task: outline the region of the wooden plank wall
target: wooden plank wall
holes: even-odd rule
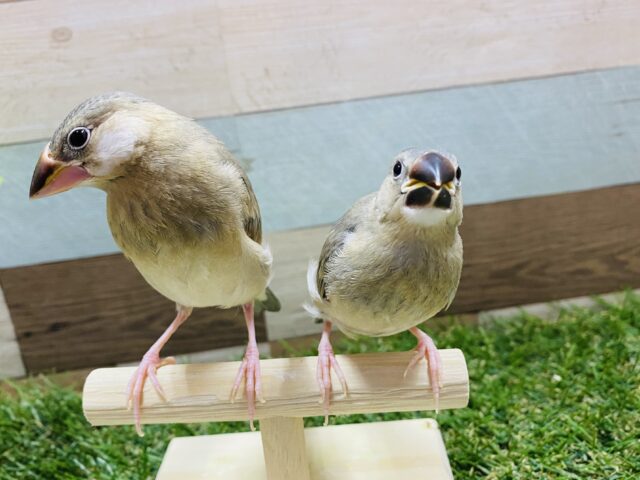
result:
[[[588,191],[472,206],[466,209],[462,232],[465,248],[465,264],[460,289],[450,312],[462,313],[606,292],[628,287],[640,287],[640,226],[637,209],[640,199],[640,183]],[[0,281],[7,297],[25,365],[30,372],[54,368],[69,369],[136,360],[171,321],[174,307],[148,286],[128,261],[118,254],[58,263],[0,270]],[[317,256],[329,228],[320,227],[276,234],[269,237],[274,246],[275,272],[273,287],[284,303],[283,312],[269,316],[269,332],[266,336],[264,321],[258,323],[259,340],[289,338],[316,332],[319,328],[300,306],[307,299],[305,275],[309,259]],[[240,314],[199,309],[168,345],[167,352],[192,352],[245,343],[245,333]]]
[[[527,78],[636,64],[640,55],[640,43],[628,40],[636,37],[640,6],[636,0],[605,2],[598,0],[449,1],[445,0],[387,2],[383,0],[310,2],[302,0],[196,0],[143,2],[126,0],[104,2],[76,0],[36,1],[0,3],[0,96],[3,110],[0,120],[0,144],[48,137],[70,105],[104,90],[129,89],[194,117],[227,115],[464,85]]]
[[[224,141],[245,164],[261,207],[265,229],[270,232],[311,227],[334,222],[357,198],[378,188],[396,153],[409,145],[431,147],[453,152],[462,164],[465,204],[470,205],[595,188],[630,182],[640,182],[640,101],[640,66],[606,71],[434,91],[277,111],[201,120],[201,124]],[[93,189],[81,189],[38,201],[28,201],[28,185],[43,142],[0,146],[0,175],[6,180],[0,187],[0,268],[48,262],[117,252],[106,223],[104,193]]]
[[[304,276],[308,259],[317,255],[330,223],[359,196],[378,187],[392,154],[411,144],[454,151],[464,165],[466,209],[464,228],[466,265],[453,312],[468,312],[640,286],[638,256],[640,181],[640,86],[640,43],[635,41],[640,2],[581,0],[400,1],[307,2],[300,0],[196,0],[144,2],[130,1],[31,0],[26,2],[0,2],[0,174],[6,180],[0,187],[0,284],[8,307],[0,312],[0,349],[11,369],[0,369],[0,375],[94,366],[136,360],[172,318],[173,306],[149,288],[131,266],[115,251],[104,221],[104,200],[99,192],[74,192],[35,204],[26,203],[26,189],[37,151],[70,108],[82,99],[104,90],[128,89],[202,121],[245,162],[260,201],[275,258],[274,288],[284,302],[283,312],[259,320],[259,340],[274,340],[318,331],[299,306],[306,298]],[[244,343],[245,335],[237,310],[222,312],[209,309],[197,312],[169,344],[166,353],[191,352]]]

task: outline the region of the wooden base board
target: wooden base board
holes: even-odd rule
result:
[[[432,480],[451,480],[453,477],[442,438],[436,421],[431,419],[416,419],[399,421],[331,426],[305,429],[307,453],[312,480],[403,480],[425,478]],[[267,480],[260,433],[256,432],[176,438],[171,441],[156,480],[219,480]]]

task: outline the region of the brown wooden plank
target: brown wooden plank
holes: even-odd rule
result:
[[[175,305],[152,289],[129,262],[120,254],[10,269],[0,271],[0,278],[27,370],[32,373],[50,369],[65,370],[139,360],[146,350],[164,330],[175,316]],[[213,309],[196,309],[185,325],[180,328],[162,352],[166,355],[209,350],[234,345],[242,345],[246,340],[246,329],[240,309],[223,310]],[[265,318],[260,314],[256,324],[258,341],[266,340]]]
[[[640,288],[640,183],[585,191],[472,206],[466,209],[462,230],[465,260],[460,288],[450,311],[454,313],[476,311],[610,292],[629,287]]]

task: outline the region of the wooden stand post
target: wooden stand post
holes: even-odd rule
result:
[[[256,418],[260,420],[261,433],[251,432],[172,439],[156,480],[192,480],[206,478],[210,480],[373,480],[429,478],[433,480],[453,479],[436,421],[424,419],[303,429],[303,417],[324,415],[315,378],[316,357],[261,360],[264,394],[268,402],[257,405]],[[167,396],[166,402],[159,398],[150,384],[145,387],[142,423],[176,423],[247,420],[246,404],[242,402],[229,403],[229,390],[238,367],[238,361],[212,364],[172,365],[161,368],[157,374]],[[339,393],[332,400],[331,413],[335,415],[363,413],[409,411],[434,409],[435,405],[425,363],[418,364],[405,379],[403,372],[413,352],[338,356],[350,388],[350,395],[346,398]],[[86,417],[94,425],[133,424],[133,414],[126,409],[125,387],[135,368],[96,369],[87,377],[83,394],[83,406]],[[461,408],[467,405],[469,392],[468,377],[463,354],[459,349],[440,350],[443,372],[439,409]],[[333,377],[334,392],[340,392],[339,382]]]
[[[259,421],[267,476],[268,480],[310,480],[309,466],[307,455],[303,419],[290,417],[274,417]]]

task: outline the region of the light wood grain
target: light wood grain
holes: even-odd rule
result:
[[[305,430],[308,457],[312,480],[415,480],[419,479],[440,480],[454,480],[441,436],[436,421],[429,419],[408,420],[311,428]],[[267,480],[259,434],[255,432],[193,437],[176,438],[171,441],[156,480]]]
[[[162,367],[157,375],[169,401],[164,403],[157,395],[150,384],[146,385],[142,418],[143,423],[180,423],[214,421],[247,420],[247,410],[245,401],[229,402],[229,392],[240,362],[179,365]],[[412,352],[367,354],[338,357],[350,388],[348,399],[337,393],[332,400],[331,414],[339,414],[426,410],[434,409],[435,405],[427,374],[426,362],[421,362],[403,379],[403,372],[412,356]],[[266,403],[257,405],[256,419],[280,416],[298,417],[324,415],[315,376],[317,357],[312,357],[261,360],[263,387]],[[124,389],[133,372],[133,368],[95,369],[87,378],[83,393],[83,408],[88,421],[94,425],[133,424],[133,414],[126,409]],[[460,408],[466,406],[469,392],[468,377],[464,356],[459,349],[440,350],[443,363],[443,379],[440,397],[440,409]],[[333,377],[334,392],[340,392],[339,382]]]
[[[420,2],[405,0],[390,3],[384,0],[311,2],[296,0],[274,0],[268,3],[261,0],[219,0],[222,16],[221,21],[231,88],[241,111],[256,111],[478,83],[549,75],[640,63],[640,42],[629,42],[637,34],[637,20],[640,16],[640,3],[633,0],[606,2],[598,0],[520,0],[492,0],[480,2],[439,0]]]
[[[268,480],[310,480],[304,431],[304,423],[303,418],[279,417],[261,419],[260,424],[260,430],[267,476]]]
[[[455,86],[561,74],[640,63],[640,42],[628,41],[635,37],[640,4],[634,0],[603,2],[599,0],[534,0],[530,1],[492,0],[481,2],[434,0],[425,3],[406,0],[391,3],[383,1],[311,2],[296,0],[217,0],[155,1],[151,10],[145,2],[60,0],[37,1],[0,3],[0,65],[0,92],[3,114],[0,118],[0,144],[48,137],[66,112],[81,99],[102,90],[129,89],[192,116],[203,117],[252,112]]]
[[[166,106],[192,116],[226,115],[237,111],[229,90],[216,4],[207,0],[155,1],[152,6],[145,2],[117,0],[107,2],[74,0],[55,1],[36,0],[27,2],[0,4],[0,66],[0,93],[2,114],[0,118],[0,144],[49,137],[68,111],[84,98],[105,91],[128,90],[153,99]]]

